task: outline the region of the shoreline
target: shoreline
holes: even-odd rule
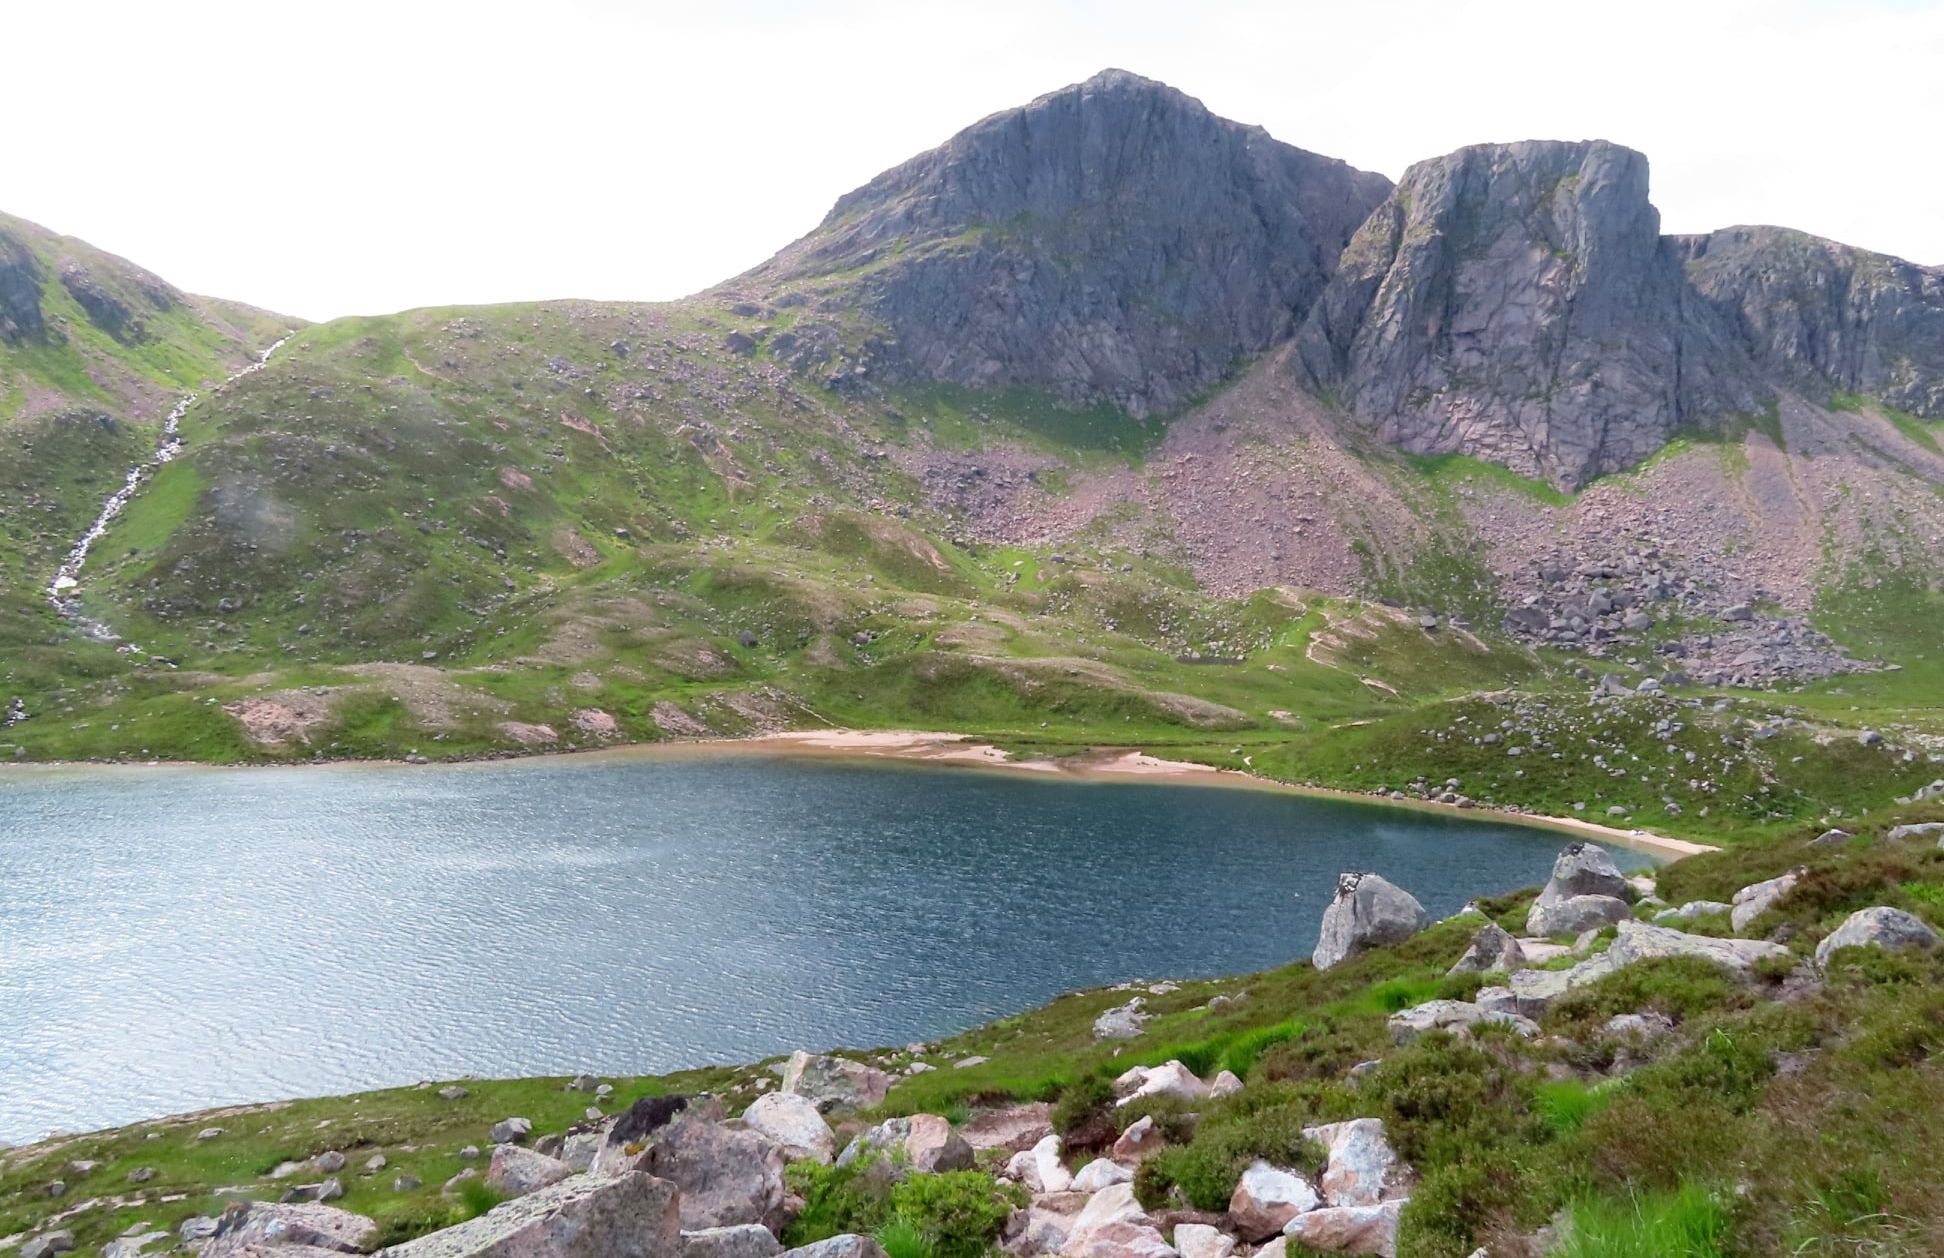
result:
[[[1083,754],[1052,759],[1016,760],[1000,748],[963,733],[910,730],[867,730],[833,728],[786,731],[748,736],[672,740],[567,749],[523,751],[424,762],[393,758],[313,760],[225,765],[183,760],[47,761],[0,765],[0,782],[9,770],[170,767],[208,769],[347,767],[421,767],[540,762],[553,757],[670,758],[686,755],[743,754],[857,760],[879,759],[1092,782],[1139,781],[1208,788],[1264,790],[1378,806],[1428,811],[1480,820],[1498,820],[1604,840],[1669,861],[1721,848],[1642,830],[1624,829],[1576,817],[1552,816],[1479,803],[1467,808],[1434,800],[1403,798],[1309,784],[1289,783],[1244,771],[1157,757],[1133,747],[1098,747]]]

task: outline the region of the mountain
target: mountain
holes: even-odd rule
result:
[[[1944,667],[1933,646],[1944,551],[1937,272],[1772,228],[1662,235],[1641,155],[1601,141],[1481,146],[1414,166],[1397,186],[1219,118],[1171,88],[1114,71],[983,121],[845,196],[817,229],[754,270],[680,302],[432,308],[302,328],[257,371],[216,387],[295,324],[179,292],[128,264],[8,219],[4,437],[21,472],[0,482],[0,701],[28,714],[0,731],[0,757],[170,754],[199,759],[481,755],[825,724],[963,729],[1021,748],[1140,742],[1217,763],[1357,789],[1393,789],[1400,756],[1464,779],[1473,798],[1517,806],[1640,808],[1700,835],[1731,825],[1784,826],[1910,787],[1924,756],[1828,768],[1831,744],[1870,731],[1913,753],[1936,737]],[[1714,777],[1618,779],[1591,761],[1516,765],[1448,734],[1481,692],[1528,695],[1570,724],[1638,686],[1731,703],[1705,724],[1767,776],[1727,805]],[[157,421],[190,392],[179,456],[146,472],[57,612],[42,593],[107,496],[155,447]]]
[[[1375,425],[1385,440],[1420,454],[1465,453],[1571,488],[1644,462],[1680,431],[1718,431],[1776,405],[1778,388],[1796,388],[1827,400],[1832,389],[1855,391],[1930,418],[1944,417],[1944,274],[1780,230],[1738,228],[1695,239],[1661,236],[1643,155],[1609,143],[1536,143],[1479,146],[1416,165],[1363,226],[1301,331],[1302,365],[1309,379]]]
[[[1167,413],[1223,378],[1241,358],[1287,339],[1327,280],[1352,233],[1390,189],[1389,180],[1278,142],[1262,130],[1221,119],[1180,91],[1122,71],[1113,70],[986,119],[839,199],[819,228],[724,291],[766,291],[821,324],[813,334],[800,318],[781,353],[792,360],[980,387],[1023,386],[1047,391],[1068,404],[1109,402],[1138,417]],[[843,331],[861,324],[863,345],[847,344]]]

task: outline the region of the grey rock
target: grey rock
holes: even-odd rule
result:
[[[1805,867],[1798,867],[1776,877],[1744,887],[1732,896],[1731,927],[1738,932],[1744,930],[1751,922],[1777,905],[1791,892],[1806,871]]]
[[[773,1258],[782,1252],[782,1247],[773,1233],[761,1225],[748,1224],[681,1232],[681,1258]]]
[[[75,1237],[72,1231],[67,1229],[57,1229],[32,1236],[22,1243],[17,1251],[20,1258],[48,1258],[72,1251],[75,1247]]]
[[[1134,997],[1127,1004],[1108,1009],[1098,1016],[1093,1025],[1093,1034],[1095,1039],[1127,1039],[1139,1036],[1148,1015],[1144,1011],[1145,1000],[1140,997]]]
[[[808,1097],[825,1113],[838,1109],[862,1109],[874,1106],[883,1100],[895,1078],[889,1073],[850,1059],[797,1051],[788,1061],[782,1078],[781,1091]]]
[[[240,1202],[229,1205],[219,1216],[210,1248],[204,1251],[206,1258],[212,1258],[232,1246],[265,1245],[294,1245],[347,1253],[363,1253],[378,1236],[378,1226],[372,1219],[323,1204]]]
[[[734,1129],[692,1110],[666,1126],[637,1163],[637,1169],[659,1177],[679,1189],[681,1226],[690,1230],[755,1223],[779,1230],[786,1222],[782,1154],[777,1145],[754,1131]]]
[[[1944,837],[1944,822],[1928,822],[1894,826],[1887,833],[1887,838],[1892,841],[1898,841],[1936,836]]]
[[[1856,911],[1818,944],[1815,953],[1816,966],[1823,969],[1836,951],[1846,947],[1873,946],[1895,951],[1906,950],[1927,950],[1938,946],[1939,935],[1922,920],[1905,911],[1887,906],[1877,906]]]
[[[1173,410],[1224,375],[1238,359],[1288,339],[1359,223],[1389,190],[1388,180],[1277,142],[1259,129],[1222,120],[1179,91],[1122,71],[1110,71],[988,118],[839,199],[821,227],[724,291],[772,290],[877,263],[852,284],[843,301],[859,305],[889,331],[869,365],[871,372],[979,386],[1028,385],[1071,403],[1112,402],[1138,418]],[[836,348],[834,335],[812,330],[822,313],[812,305],[792,329],[805,354],[821,365]],[[856,376],[852,366],[827,376],[836,388]]]
[[[550,1187],[503,1204],[474,1219],[381,1251],[382,1258],[680,1258],[681,1242],[676,1186],[640,1173],[624,1173],[614,1177],[576,1175]]]
[[[1469,948],[1450,969],[1449,974],[1492,973],[1519,969],[1525,966],[1526,958],[1517,940],[1495,923],[1486,923],[1474,936]]]
[[[1400,1045],[1409,1044],[1430,1031],[1439,1030],[1462,1034],[1481,1024],[1507,1025],[1518,1035],[1528,1038],[1537,1033],[1538,1027],[1528,1019],[1517,1014],[1492,1010],[1475,1003],[1444,999],[1435,999],[1390,1015],[1388,1027],[1393,1042]]]
[[[1713,901],[1688,901],[1677,907],[1662,910],[1654,914],[1655,922],[1672,921],[1688,921],[1696,918],[1732,912],[1733,906],[1729,903]]]
[[[164,1229],[139,1234],[122,1236],[108,1242],[102,1249],[102,1258],[141,1258],[148,1247],[171,1238],[172,1234]]]
[[[1806,845],[1812,847],[1825,847],[1838,846],[1848,843],[1854,836],[1849,832],[1836,827],[1825,831]]]
[[[1374,873],[1341,873],[1332,901],[1324,912],[1319,939],[1311,957],[1316,969],[1326,969],[1370,949],[1402,942],[1429,924],[1429,916],[1421,904],[1407,892]]]
[[[485,1181],[490,1187],[510,1197],[523,1196],[562,1181],[575,1172],[565,1161],[516,1145],[508,1143],[495,1145]]]
[[[532,1122],[522,1117],[510,1117],[496,1124],[490,1129],[488,1137],[490,1143],[495,1144],[523,1141],[529,1136],[532,1130]]]
[[[1548,882],[1542,890],[1541,898],[1561,899],[1573,896],[1606,896],[1629,900],[1634,892],[1631,884],[1603,848],[1588,842],[1574,842],[1564,847],[1556,859]]]
[[[1632,915],[1631,907],[1625,900],[1605,895],[1575,895],[1548,901],[1543,895],[1529,910],[1526,928],[1531,935],[1547,937],[1568,934],[1575,935],[1630,919]]]
[[[41,306],[41,268],[34,255],[23,242],[4,232],[0,232],[0,342],[16,343],[43,338],[46,331]]]
[[[789,1162],[808,1159],[827,1164],[831,1162],[835,1148],[835,1135],[814,1101],[797,1093],[775,1092],[758,1097],[744,1112],[743,1121],[746,1126],[776,1142]]]
[[[785,1251],[784,1258],[886,1258],[885,1251],[872,1237],[853,1234],[844,1234]]]

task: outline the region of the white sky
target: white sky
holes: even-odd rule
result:
[[[315,319],[424,305],[565,297],[656,299],[683,295],[747,268],[815,225],[836,196],[982,116],[1115,65],[1165,81],[1288,142],[1397,177],[1410,162],[1482,140],[1601,137],[1646,151],[1666,231],[1696,231],[1742,222],[1781,223],[1935,265],[1944,254],[1944,0],[1636,0],[1626,3],[1435,0],[1206,0],[1191,4],[1089,0],[800,0],[466,2],[337,0],[313,5],[215,0],[0,0],[8,116],[0,207],[129,257],[181,286]]]

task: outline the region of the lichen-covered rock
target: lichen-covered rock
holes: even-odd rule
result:
[[[1341,873],[1331,904],[1324,911],[1319,939],[1311,957],[1316,969],[1326,969],[1369,949],[1402,942],[1429,924],[1429,915],[1416,898],[1374,872]]]
[[[1525,955],[1517,940],[1495,923],[1488,922],[1477,931],[1466,951],[1447,973],[1454,975],[1473,973],[1498,973],[1522,968],[1526,963]]]
[[[809,1097],[824,1113],[839,1109],[866,1109],[881,1103],[895,1079],[888,1072],[845,1058],[797,1051],[789,1059],[782,1078],[781,1091]]]
[[[1372,1206],[1324,1207],[1293,1218],[1285,1231],[1286,1237],[1320,1252],[1351,1255],[1375,1255],[1381,1258],[1397,1258],[1398,1233],[1403,1201],[1395,1200]]]
[[[758,1222],[778,1232],[787,1221],[782,1153],[777,1145],[758,1133],[727,1126],[693,1110],[666,1126],[636,1164],[636,1169],[665,1180],[678,1189],[681,1226],[688,1231]]]
[[[566,1179],[575,1171],[566,1162],[514,1144],[495,1145],[485,1182],[491,1187],[507,1196],[522,1196]]]
[[[472,1220],[381,1251],[382,1258],[680,1258],[681,1244],[675,1185],[631,1171],[614,1177],[579,1175],[502,1205]]]
[[[1239,1238],[1255,1243],[1281,1232],[1291,1219],[1304,1212],[1317,1208],[1322,1200],[1308,1180],[1294,1171],[1259,1160],[1245,1169],[1234,1190],[1229,1205],[1229,1215]]]
[[[1115,1184],[1132,1182],[1133,1174],[1128,1168],[1108,1159],[1095,1159],[1073,1174],[1072,1191],[1096,1193]]]
[[[1235,1238],[1208,1224],[1182,1223],[1174,1227],[1174,1246],[1182,1258],[1231,1258],[1236,1244]]]
[[[1120,1183],[1108,1187],[1092,1195],[1071,1225],[1062,1253],[1072,1258],[1174,1258],[1176,1252],[1167,1245],[1135,1198],[1131,1183]]]
[[[844,1234],[785,1251],[784,1258],[886,1258],[885,1251],[873,1238],[856,1234]]]
[[[1485,1007],[1481,1004],[1447,999],[1435,999],[1390,1015],[1387,1026],[1393,1042],[1399,1045],[1409,1044],[1430,1031],[1441,1030],[1463,1034],[1480,1025],[1505,1025],[1522,1037],[1529,1038],[1537,1033],[1538,1027],[1524,1016]]]
[[[1805,867],[1798,867],[1779,876],[1744,887],[1735,893],[1731,902],[1731,928],[1738,932],[1744,930],[1753,920],[1774,907],[1791,892],[1806,871]]]
[[[796,1161],[808,1159],[829,1165],[835,1152],[835,1134],[812,1099],[794,1092],[772,1092],[759,1097],[743,1113],[743,1121],[750,1129],[768,1137],[782,1148],[786,1160]]]
[[[1304,1129],[1304,1136],[1326,1147],[1327,1163],[1318,1185],[1327,1206],[1366,1206],[1405,1196],[1406,1177],[1403,1165],[1389,1143],[1381,1119],[1361,1118]]]
[[[782,1252],[782,1245],[768,1228],[755,1224],[685,1231],[681,1233],[681,1252],[679,1258],[774,1258]]]
[[[1878,906],[1855,911],[1817,945],[1815,956],[1817,967],[1826,967],[1834,952],[1846,947],[1871,946],[1892,950],[1927,950],[1938,946],[1939,936],[1928,924],[1908,912],[1888,906]]]
[[[1126,1105],[1140,1098],[1157,1096],[1190,1101],[1206,1096],[1209,1089],[1197,1076],[1178,1060],[1169,1060],[1160,1066],[1145,1069],[1133,1091],[1117,1100],[1117,1105]]]
[[[295,1245],[348,1253],[363,1253],[378,1237],[378,1225],[370,1218],[327,1205],[311,1203],[236,1202],[225,1208],[217,1221],[210,1249],[204,1251],[212,1257],[234,1247],[253,1245]]]
[[[1542,896],[1529,910],[1526,926],[1529,933],[1536,936],[1576,935],[1629,919],[1633,912],[1625,900],[1603,895],[1574,895],[1550,900]]]

